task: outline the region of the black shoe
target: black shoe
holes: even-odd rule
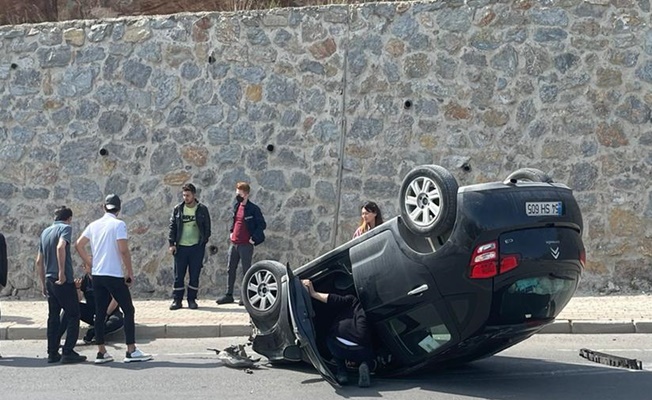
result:
[[[335,376],[338,383],[342,385],[347,385],[349,382],[348,374],[347,371],[346,366],[343,360],[337,360],[336,362],[337,368],[336,372],[336,376]]]
[[[244,304],[243,299],[240,299],[238,303],[239,306],[244,306]]]
[[[49,363],[56,363],[60,362],[61,358],[62,358],[60,354],[57,352],[55,353],[49,353],[47,361]]]
[[[370,386],[370,373],[368,364],[366,362],[362,362],[358,368],[359,376],[358,386],[362,388],[365,388]]]
[[[181,300],[174,299],[169,308],[171,310],[176,310],[182,308],[182,304]]]
[[[234,299],[232,295],[230,294],[226,294],[217,299],[216,302],[218,304],[224,304],[233,303],[234,301]]]
[[[188,300],[188,308],[191,309],[197,309],[198,307],[198,306],[195,300]]]
[[[74,351],[72,351],[72,352],[68,354],[64,354],[61,358],[61,363],[63,364],[67,364],[78,363],[86,361],[87,357],[79,354]]]

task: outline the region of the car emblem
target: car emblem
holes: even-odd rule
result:
[[[554,248],[550,247],[550,252],[554,259],[558,259],[560,252],[559,247]]]

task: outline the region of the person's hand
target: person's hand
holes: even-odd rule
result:
[[[59,272],[58,276],[58,280],[54,283],[58,285],[64,285],[62,284],[66,283],[66,279],[65,272]]]
[[[174,246],[170,246],[169,249],[170,254],[174,256],[176,253],[176,246],[172,245]]]
[[[81,287],[82,278],[81,280],[81,278],[78,278],[74,280],[75,287],[78,289],[82,288]]]
[[[43,283],[41,291],[42,296],[46,298],[47,298],[47,290],[45,284],[46,283]]]
[[[307,288],[310,294],[314,293],[314,289],[311,281],[307,279],[305,279],[301,281],[303,285]]]
[[[249,240],[249,243],[253,245],[254,243],[253,239],[251,237]]]
[[[132,284],[134,280],[133,274],[127,274],[129,275],[125,276],[125,282],[129,288]]]

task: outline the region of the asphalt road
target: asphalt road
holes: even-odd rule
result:
[[[312,368],[299,366],[284,369],[264,365],[250,373],[227,367],[205,348],[223,348],[231,344],[244,343],[246,338],[196,339],[161,339],[139,345],[142,349],[155,355],[155,360],[144,363],[122,364],[124,345],[109,349],[117,361],[100,367],[89,363],[77,365],[48,365],[45,360],[44,341],[0,341],[0,399],[61,399],[82,398],[105,399],[136,398],[146,400],[211,398],[216,399],[296,399],[381,398],[405,400],[430,399],[526,399],[530,400],[623,399],[652,399],[652,335],[546,335],[536,336],[498,355],[460,368],[439,373],[396,379],[375,379],[371,388],[346,387],[337,389],[324,382]],[[592,363],[578,356],[580,347],[643,360],[644,371],[633,371]],[[79,348],[81,353],[94,358],[95,346]]]

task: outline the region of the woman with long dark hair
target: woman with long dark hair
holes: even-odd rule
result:
[[[379,225],[383,223],[383,220],[381,211],[377,204],[373,202],[368,202],[363,205],[361,212],[361,221],[360,225],[356,230],[353,236],[355,238],[365,233]]]

